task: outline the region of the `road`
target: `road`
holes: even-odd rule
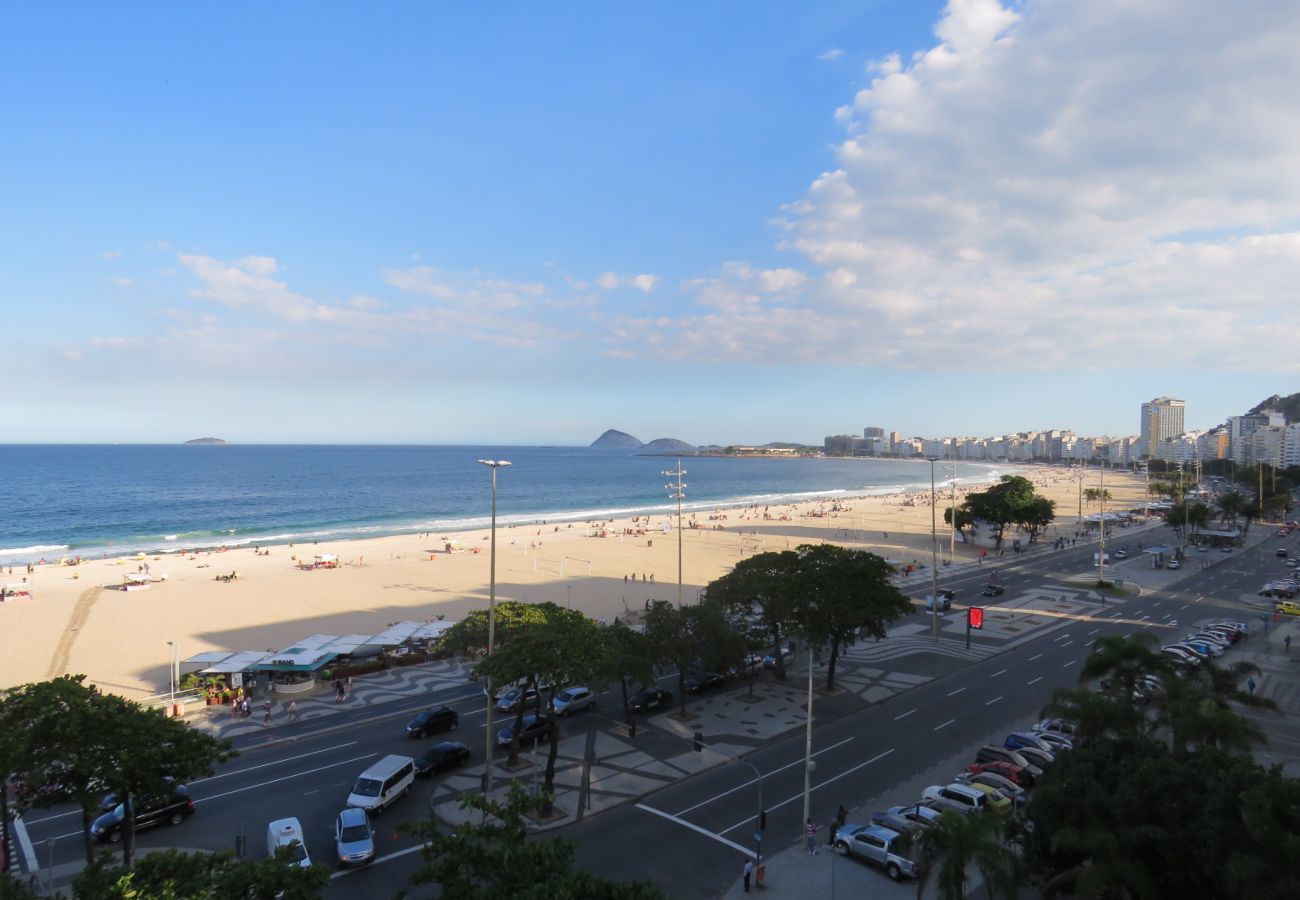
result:
[[[994,733],[1032,722],[1055,688],[1074,684],[1091,642],[1100,637],[1149,627],[1171,632],[1211,616],[1244,619],[1260,626],[1242,599],[1284,569],[1273,551],[1282,540],[1270,536],[1257,548],[1207,559],[1215,565],[1200,572],[1195,553],[1170,589],[1150,591],[1123,604],[1094,604],[1085,616],[1065,617],[1002,652],[973,661],[938,655],[926,660],[932,679],[886,700],[815,724],[812,815],[824,825],[838,804],[853,806],[869,801],[963,748],[976,746]],[[385,753],[416,754],[431,742],[407,740],[402,726],[417,710],[434,703],[452,704],[462,715],[458,734],[480,757],[484,724],[483,698],[464,687],[347,713],[320,722],[283,726],[239,742],[240,756],[209,777],[190,784],[199,812],[181,825],[139,834],[140,848],[230,849],[241,832],[253,857],[265,854],[265,823],[291,814],[301,819],[314,860],[332,862],[332,823],[358,773]],[[557,831],[577,844],[579,863],[608,878],[646,878],[678,898],[713,897],[734,883],[742,853],[753,849],[759,788],[749,767],[734,761],[672,783],[662,789]],[[438,779],[424,782],[377,819],[378,862],[364,869],[336,874],[329,896],[393,895],[418,862],[418,848],[395,824],[424,817],[436,797],[446,798],[447,791]],[[755,749],[745,757],[763,773],[763,803],[769,814],[765,854],[787,846],[800,834],[803,811],[803,731]],[[67,809],[35,810],[25,822],[42,867],[52,851],[57,880],[74,871],[82,853],[77,813]],[[1060,584],[1064,576],[1089,572],[1093,544],[1042,556],[1005,559],[998,577],[1009,593]],[[958,601],[976,596],[990,573],[978,570],[941,582],[958,591]],[[577,729],[608,727],[610,721],[599,715],[565,725]],[[1107,574],[1122,576],[1146,562],[1132,558]],[[601,703],[606,708],[618,705],[611,696]]]

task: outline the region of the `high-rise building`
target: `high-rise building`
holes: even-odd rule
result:
[[[885,432],[882,427],[877,427],[869,426],[864,428],[863,436],[867,439],[876,438],[884,438]]]
[[[1153,457],[1162,441],[1179,436],[1185,432],[1185,405],[1184,401],[1167,397],[1160,397],[1141,405],[1140,435],[1143,453]]]

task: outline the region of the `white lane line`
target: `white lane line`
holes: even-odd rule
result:
[[[996,677],[1000,675],[1005,673],[1007,671],[1005,668],[999,671],[991,674],[989,677]]]
[[[1061,649],[1063,649],[1067,647],[1073,643],[1073,641],[1069,641],[1061,645]]]
[[[955,719],[950,719],[932,729],[934,731],[938,731],[955,722]]]
[[[1098,628],[1096,629],[1091,630],[1093,631],[1088,632],[1088,636],[1091,636],[1097,633],[1100,629]]]
[[[1033,656],[1028,660],[1030,661],[1034,661],[1042,657],[1044,654],[1040,653]]]
[[[191,786],[197,784],[257,770],[271,766],[294,761],[317,755],[334,751],[355,745],[357,741],[353,741],[324,749],[275,760],[268,762],[187,782]],[[31,820],[30,824],[37,824],[80,814],[78,809]]]
[[[1060,635],[1053,640],[1059,641],[1069,636],[1068,632]]]
[[[947,696],[950,697],[954,696],[966,690],[964,686],[953,691],[948,693]]]
[[[36,873],[39,868],[34,849],[21,815],[14,815],[11,820],[13,827],[13,832],[24,858],[28,873]],[[74,834],[80,835],[80,831]]]
[[[1076,660],[1071,660],[1063,665],[1062,668],[1068,668],[1073,665],[1078,661]]]
[[[1038,676],[1033,679],[1026,684],[1028,685],[1032,685],[1042,680],[1042,676]]]
[[[990,706],[1002,700],[1004,698],[1001,696],[992,699],[986,702],[985,706]]]
[[[891,748],[866,761],[820,783],[812,786],[812,791],[816,791],[833,783],[893,753],[895,749]],[[802,800],[804,792],[800,792],[768,808],[769,811],[780,808],[789,803]],[[737,828],[744,826],[753,822],[753,817],[751,816],[721,831],[720,834],[725,834]]]
[[[750,779],[737,786],[682,810],[678,811],[675,815],[682,816],[712,802],[756,783],[757,779]],[[764,777],[770,776],[790,768],[804,765],[805,760],[801,758],[768,772],[763,773]],[[826,747],[813,754],[813,758],[850,742],[855,738],[849,737],[837,743]]]
[[[715,833],[665,812],[638,802],[637,808],[665,818],[689,829],[726,845],[746,855],[751,857],[755,854],[752,850],[723,837],[721,833]],[[740,824],[752,822],[752,815]],[[775,808],[769,806],[769,810]],[[731,828],[739,827],[738,825]]]
[[[417,852],[424,849],[425,845],[421,844],[417,845],[387,854],[373,859],[369,865],[365,866],[337,870],[331,874],[331,880],[372,867],[379,864]]]
[[[898,721],[917,712],[916,707],[895,717],[893,721]]]

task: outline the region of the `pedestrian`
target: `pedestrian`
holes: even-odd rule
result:
[[[1247,686],[1249,694],[1253,696],[1255,692],[1256,686],[1256,682],[1253,676],[1248,678],[1247,682]]]
[[[815,834],[818,829],[814,824],[812,818],[808,817],[805,824],[804,829],[806,848],[807,853],[813,855],[817,855],[817,850],[815,846]]]
[[[232,719],[236,720],[239,718],[240,710],[240,703],[236,700],[232,700],[231,704],[232,712]]]
[[[296,700],[291,700],[288,706],[288,717],[290,721],[298,721],[300,717],[296,703]]]
[[[754,868],[754,864],[752,858],[746,857],[743,869],[743,878],[744,892],[750,892],[751,878]]]
[[[268,725],[271,723],[272,713],[272,705],[270,700],[266,700],[264,708],[264,724]]]
[[[1289,634],[1284,637],[1284,642],[1287,654],[1289,654],[1291,643],[1291,637]]]
[[[345,694],[345,689],[342,681],[336,681],[336,702],[343,702]]]

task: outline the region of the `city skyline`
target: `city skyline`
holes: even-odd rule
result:
[[[700,444],[806,442],[874,420],[907,434],[1005,434],[1052,427],[1088,434],[1131,434],[1136,405],[1166,394],[1186,400],[1188,431],[1212,428],[1287,387],[1299,367],[1285,337],[1300,328],[1291,289],[1300,270],[1300,115],[1292,101],[1300,10],[1253,2],[1231,11],[1210,2],[1055,4],[1032,0],[830,0],[811,9],[735,2],[630,11],[583,3],[555,10],[512,4],[495,13],[398,2],[381,14],[339,3],[259,9],[255,29],[242,9],[161,8],[142,23],[98,4],[16,9],[0,42],[0,73],[15,86],[3,159],[8,215],[0,220],[10,442],[177,442],[210,434],[241,443],[585,444],[608,428]]]

